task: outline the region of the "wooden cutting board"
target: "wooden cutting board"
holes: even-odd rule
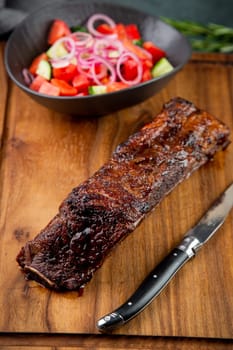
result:
[[[233,181],[233,144],[224,152],[220,153],[210,162],[177,187],[111,255],[86,288],[83,296],[79,298],[76,292],[60,294],[45,289],[32,282],[26,282],[16,263],[15,258],[22,245],[37,234],[57,212],[58,206],[71,189],[87,178],[107,160],[115,147],[159,111],[163,103],[172,97],[178,95],[190,100],[202,108],[212,113],[228,124],[233,132],[233,56],[209,55],[196,55],[170,84],[159,94],[139,105],[100,118],[84,119],[61,115],[38,105],[6,79],[2,61],[0,64],[0,77],[1,95],[0,118],[1,154],[0,194],[0,332],[81,333],[97,333],[95,325],[97,319],[125,301],[149,272],[179,241],[187,229],[197,221],[212,202],[229,183]],[[157,299],[136,318],[116,332],[116,334],[223,338],[233,338],[233,295],[232,291],[233,275],[233,211],[221,229],[199,253],[197,257],[191,261],[180,271]]]

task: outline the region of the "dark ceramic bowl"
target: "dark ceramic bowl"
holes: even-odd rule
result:
[[[40,8],[27,17],[14,31],[7,42],[5,54],[5,63],[7,71],[11,79],[24,91],[39,103],[49,108],[63,113],[81,116],[96,116],[110,113],[139,103],[152,96],[162,89],[177,72],[182,68],[189,58],[191,54],[191,48],[189,43],[183,35],[156,17],[132,8],[105,3],[98,1],[86,1],[81,3],[80,1],[59,1]],[[143,39],[153,42],[166,51],[169,60],[174,67],[173,71],[162,76],[129,88],[114,92],[100,95],[79,97],[54,97],[34,92],[25,85],[22,75],[22,69],[29,66],[34,57],[48,48],[47,41],[47,37],[50,25],[55,18],[60,18],[67,22],[69,26],[73,26],[85,23],[88,17],[95,13],[104,13],[112,17],[115,21],[127,24],[131,23],[135,23],[139,26]]]

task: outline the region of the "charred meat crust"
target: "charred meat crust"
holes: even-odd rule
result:
[[[226,147],[228,143],[229,130],[224,124],[206,112],[198,109],[192,103],[181,98],[177,97],[165,104],[162,110],[152,121],[130,137],[127,141],[117,147],[110,160],[104,165],[91,177],[73,190],[61,204],[58,213],[51,221],[33,240],[26,243],[17,256],[17,260],[28,279],[33,279],[45,286],[59,291],[68,290],[78,290],[91,280],[93,274],[102,264],[105,258],[116,244],[127,236],[140,222],[175,186],[186,178],[195,170],[212,158],[215,152]]]

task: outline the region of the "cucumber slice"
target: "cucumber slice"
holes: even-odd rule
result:
[[[168,60],[167,58],[163,57],[156,63],[152,69],[151,73],[152,73],[153,78],[160,76],[173,70],[174,68]]]
[[[88,89],[90,95],[95,95],[102,94],[107,92],[107,87],[104,85],[92,85],[94,86],[90,86]]]
[[[52,45],[47,51],[48,52],[46,52],[49,58],[60,58],[67,55],[68,53],[68,52],[62,43],[56,43]]]
[[[133,44],[138,46],[142,47],[143,42],[142,39],[134,39],[133,42]]]
[[[36,74],[46,79],[46,80],[50,80],[51,78],[51,66],[49,62],[45,60],[41,60],[39,63],[38,67],[36,71]]]

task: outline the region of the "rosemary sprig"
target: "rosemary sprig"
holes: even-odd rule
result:
[[[190,39],[193,50],[197,51],[229,53],[233,52],[233,28],[227,27],[223,25],[213,23],[209,23],[205,25],[197,22],[185,20],[176,20],[164,17],[161,18],[166,22],[171,25],[181,32]]]

